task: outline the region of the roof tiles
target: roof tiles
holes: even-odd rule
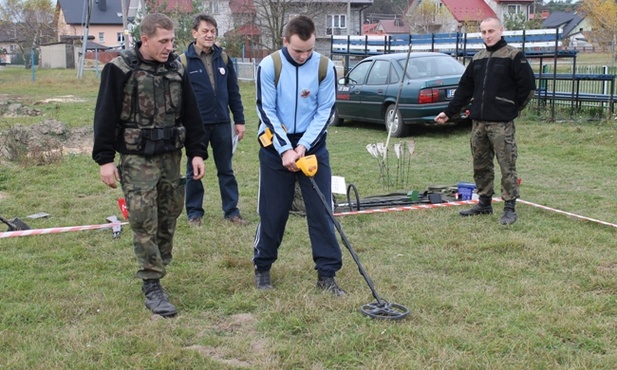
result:
[[[473,21],[480,21],[488,17],[495,17],[496,15],[490,7],[482,0],[441,0],[444,5],[449,9],[453,16],[458,22]]]

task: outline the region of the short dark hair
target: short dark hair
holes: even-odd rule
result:
[[[201,13],[197,15],[196,15],[193,21],[193,22],[192,26],[193,30],[197,31],[201,22],[203,21],[207,23],[211,24],[216,28],[218,28],[217,22],[216,22],[215,18],[207,14]]]
[[[166,30],[174,30],[174,24],[172,20],[167,16],[163,14],[157,13],[153,13],[145,16],[142,21],[140,26],[141,30],[141,34],[149,37],[154,35],[157,31],[158,27]]]
[[[314,23],[311,18],[303,15],[295,17],[288,22],[285,28],[284,37],[289,41],[292,35],[297,35],[301,40],[305,41],[311,38],[311,36],[315,34],[315,27]]]

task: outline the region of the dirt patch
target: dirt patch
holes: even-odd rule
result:
[[[71,95],[67,95],[65,96],[60,96],[46,99],[36,102],[35,105],[38,104],[59,103],[74,103],[85,102],[88,100]]]
[[[93,141],[93,131],[92,127],[69,128],[64,123],[49,118],[41,123],[27,126],[21,125],[14,125],[7,130],[0,133],[0,157],[15,161],[30,157],[40,161],[54,157],[61,157],[67,154],[87,154],[91,152]]]
[[[24,126],[17,124],[5,129],[0,132],[0,157],[15,160],[23,156],[54,156],[68,154],[83,154],[90,153],[93,145],[93,131],[92,127],[69,128],[62,122],[51,119],[47,119],[38,124]],[[18,97],[6,94],[0,94],[0,117],[35,117],[41,115],[41,111],[23,104]],[[64,95],[38,101],[34,104],[64,103],[83,102],[84,99],[71,95]]]
[[[260,337],[256,328],[257,322],[256,318],[251,313],[241,313],[229,317],[222,321],[214,324],[213,330],[223,332],[230,341],[234,343],[234,338],[245,340],[250,338],[250,346],[243,351],[245,353],[250,353],[251,361],[242,360],[234,357],[229,348],[223,347],[215,347],[199,345],[192,345],[184,348],[195,351],[213,360],[225,365],[242,368],[247,368],[269,363],[268,367],[276,363],[274,357],[269,354],[267,350],[268,347],[266,339]]]

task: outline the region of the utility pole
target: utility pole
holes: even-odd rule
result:
[[[92,8],[92,0],[87,0],[87,10],[85,22],[84,33],[82,44],[81,56],[80,56],[78,72],[78,77],[80,80],[83,76],[86,53],[87,43],[89,31],[90,20]]]
[[[122,14],[123,30],[122,32],[123,36],[123,49],[127,49],[128,34],[127,23],[128,25],[127,19],[127,15],[128,9],[126,4],[126,0],[121,0],[121,5],[122,9],[121,10]]]
[[[347,14],[346,18],[347,34],[349,37],[351,34],[351,0],[348,0],[347,3]]]

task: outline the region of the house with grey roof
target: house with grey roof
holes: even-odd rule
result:
[[[18,47],[18,33],[16,27],[11,23],[6,23],[0,22],[0,51],[4,51],[6,53],[11,53],[17,51]]]
[[[58,41],[64,41],[73,39],[83,37],[89,14],[89,35],[94,36],[94,42],[109,47],[121,47],[124,42],[123,21],[123,15],[121,5],[121,0],[92,0],[92,9],[88,9],[88,2],[83,0],[57,0],[55,22],[58,32]]]
[[[567,40],[568,47],[574,49],[591,47],[592,45],[587,38],[586,33],[592,32],[592,23],[586,18],[584,13],[570,12],[554,12],[545,19],[542,24],[542,28],[553,28],[558,29],[562,35],[562,40]]]

